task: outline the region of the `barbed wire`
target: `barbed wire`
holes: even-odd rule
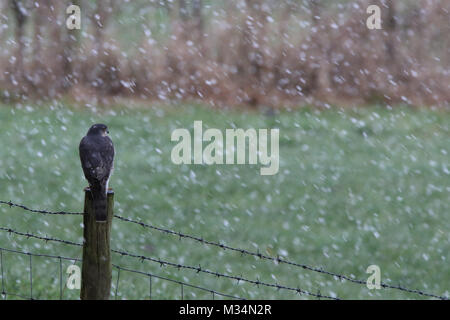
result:
[[[33,238],[47,242],[51,241],[52,242],[56,242],[65,244],[69,245],[80,246],[81,248],[82,244],[80,243],[73,242],[71,241],[54,238],[41,236],[29,233],[20,232],[9,228],[0,227],[0,231],[4,231],[9,233],[18,235],[23,236],[27,238]]]
[[[43,257],[57,259],[65,260],[70,261],[80,262],[83,260],[79,258],[76,258],[68,257],[57,255],[41,254],[28,252],[26,251],[20,251],[12,249],[0,247],[0,252],[3,251],[19,254],[24,255],[38,257]]]
[[[176,236],[182,239],[189,239],[205,245],[217,247],[225,250],[237,252],[243,255],[252,256],[260,259],[274,262],[280,264],[284,264],[304,269],[310,271],[326,275],[331,276],[341,281],[345,280],[360,285],[366,285],[367,281],[352,278],[348,276],[308,265],[295,262],[284,259],[278,256],[274,257],[263,254],[258,251],[256,252],[240,248],[229,246],[222,243],[203,239],[203,238],[156,226],[128,218],[123,217],[119,215],[114,215],[116,219],[126,222],[131,223],[167,234]],[[386,289],[393,289],[414,294],[420,295],[443,300],[448,300],[448,297],[438,295],[425,292],[421,290],[408,288],[398,285],[393,285],[382,282],[381,281],[380,286]],[[83,215],[83,213],[58,211],[60,212],[54,212],[43,210],[37,210],[31,209],[23,205],[14,203],[10,201],[0,201],[0,204],[5,204],[11,207],[18,207],[31,212],[44,214],[61,215]],[[61,240],[58,242],[66,242],[65,240]]]
[[[112,266],[118,269],[118,276],[116,284],[116,288],[115,293],[117,298],[120,270],[136,274],[144,275],[150,278],[155,278],[170,282],[175,283],[179,285],[193,288],[207,292],[213,295],[221,296],[232,299],[241,300],[245,300],[244,298],[223,293],[218,291],[181,281],[161,276],[146,272],[126,268],[116,264],[112,264]],[[0,247],[0,253],[1,259],[0,259],[2,282],[2,290],[1,294],[6,295],[19,297],[23,299],[30,300],[34,300],[30,297],[28,297],[14,293],[10,293],[5,290],[4,280],[3,265],[3,251],[23,255],[37,257],[45,257],[54,259],[71,261],[78,262],[82,262],[82,259],[69,257],[52,255],[46,254],[41,254],[22,251]],[[60,266],[60,296],[62,299],[62,269]],[[150,299],[152,295],[150,286]],[[150,279],[150,284],[152,283]]]
[[[356,279],[348,277],[348,276],[321,269],[304,264],[294,262],[278,257],[272,257],[259,252],[254,252],[244,249],[229,246],[219,242],[210,241],[199,237],[155,226],[131,219],[119,216],[120,215],[114,215],[115,218],[127,222],[132,223],[154,230],[179,237],[181,239],[189,239],[203,244],[220,248],[224,250],[232,251],[240,253],[242,255],[246,255],[255,257],[264,260],[272,261],[281,264],[290,265],[314,272],[323,274],[334,277],[341,281],[344,280],[361,285],[367,285],[366,281]],[[394,289],[410,293],[441,299],[448,299],[448,298],[441,296],[424,292],[420,290],[405,288],[406,287],[392,285],[381,282],[380,287],[387,289]]]
[[[259,280],[253,280],[245,278],[241,276],[229,275],[217,272],[202,268],[200,264],[198,267],[165,261],[160,259],[153,258],[141,255],[138,255],[113,249],[111,251],[118,254],[139,259],[143,261],[149,261],[157,263],[162,267],[167,266],[173,267],[179,269],[186,269],[194,271],[197,273],[203,273],[207,274],[212,275],[218,278],[225,278],[235,280],[239,283],[240,282],[246,282],[258,286],[262,286],[274,288],[278,290],[283,290],[292,291],[301,295],[302,294],[308,295],[317,298],[322,298],[334,300],[339,300],[338,298],[329,296],[323,295],[319,293],[314,293],[303,289],[286,286],[278,284],[267,283]]]
[[[6,201],[0,200],[0,204],[8,205],[10,207],[17,207],[30,212],[43,214],[56,215],[83,215],[83,213],[73,212],[68,212],[62,211],[54,212],[45,210],[41,210],[31,209],[26,206],[21,204],[17,204],[10,201]]]
[[[194,285],[181,281],[168,278],[161,276],[155,275],[150,273],[126,268],[113,264],[112,266],[118,269],[118,275],[116,287],[117,290],[118,286],[120,271],[121,270],[133,273],[147,276],[149,279],[154,278],[159,279],[178,284],[181,286],[184,286],[193,288],[207,292],[212,294],[213,299],[215,295],[238,300],[247,300],[244,298],[240,297],[222,293],[217,291],[205,288],[200,286]],[[150,300],[152,296],[152,283],[150,279],[149,293],[150,291]],[[183,289],[181,297],[183,300]],[[116,294],[117,297],[117,291]]]
[[[219,278],[225,278],[242,282],[253,284],[257,286],[261,286],[274,288],[278,290],[285,290],[294,292],[301,295],[303,294],[315,297],[320,299],[321,298],[335,300],[339,300],[338,298],[311,292],[303,289],[286,286],[278,284],[268,283],[259,280],[253,280],[245,278],[241,276],[230,275],[217,272],[202,268],[200,264],[198,267],[171,262],[142,255],[139,255],[115,249],[111,249],[111,251],[122,256],[126,256],[136,258],[142,261],[150,261],[158,264],[162,267],[167,266],[173,267],[179,269],[185,269],[194,271],[198,273],[202,273],[212,275]],[[33,238],[47,242],[56,242],[76,246],[82,246],[82,244],[70,241],[54,238],[36,235],[29,233],[25,233],[14,230],[13,229],[0,227],[0,230],[29,238]]]

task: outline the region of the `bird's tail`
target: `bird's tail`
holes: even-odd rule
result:
[[[96,188],[91,188],[92,192],[93,204],[93,208],[95,216],[97,222],[106,222],[107,220],[107,197],[106,188],[104,187],[100,187]]]

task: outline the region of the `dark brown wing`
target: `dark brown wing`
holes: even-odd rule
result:
[[[106,181],[109,177],[113,168],[113,162],[115,153],[113,143],[109,137],[92,137],[86,136],[80,141],[79,151],[81,163],[86,178],[90,184]]]
[[[113,162],[115,153],[113,144],[110,138],[106,136],[91,136],[87,135],[80,141],[79,151],[81,163],[85,176],[89,183],[92,197],[94,214],[95,212],[96,221],[103,222],[107,220],[107,187],[109,178],[113,168]]]

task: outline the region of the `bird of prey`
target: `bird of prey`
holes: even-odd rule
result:
[[[86,136],[82,138],[79,147],[79,152],[82,168],[85,176],[89,183],[92,196],[94,213],[97,222],[105,222],[107,219],[107,200],[108,182],[113,170],[113,163],[115,152],[112,141],[108,135],[109,131],[107,126],[103,124],[94,124],[88,131]]]

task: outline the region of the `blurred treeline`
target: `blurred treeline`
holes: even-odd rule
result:
[[[186,100],[199,99],[218,105],[282,106],[303,103],[343,103],[368,104],[373,103],[448,106],[450,99],[450,0],[357,0],[353,1],[301,0],[93,0],[0,0],[0,96],[8,100],[24,99],[32,101],[70,96],[78,100],[93,99],[99,102],[117,97],[130,97],[138,99]],[[82,13],[81,30],[67,30],[66,25],[66,8],[71,4],[79,5]],[[368,6],[374,3],[382,9],[382,30],[369,30],[366,25]]]

